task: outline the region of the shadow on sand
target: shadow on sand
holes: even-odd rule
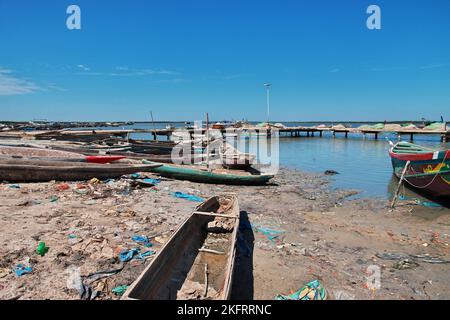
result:
[[[231,295],[231,300],[250,300],[254,299],[254,288],[253,265],[254,234],[248,219],[248,213],[245,211],[240,211],[240,223],[238,235],[238,242],[233,281]]]

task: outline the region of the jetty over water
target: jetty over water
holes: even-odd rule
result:
[[[238,128],[212,129],[220,132],[224,136],[231,134],[238,135],[250,135],[254,134],[271,136],[277,134],[281,137],[312,137],[316,136],[323,137],[325,132],[330,132],[332,137],[343,137],[347,138],[351,135],[360,135],[364,136],[371,135],[376,139],[383,134],[396,134],[398,139],[402,139],[406,136],[412,141],[416,135],[439,135],[444,143],[450,140],[450,130],[444,122],[441,128],[428,129],[410,128],[387,126],[383,128],[373,128],[369,127],[349,128],[341,125],[328,127],[324,126],[298,126],[280,127],[270,126],[266,127],[254,126],[246,126]],[[158,136],[163,136],[169,138],[180,133],[187,134],[192,138],[197,134],[206,134],[206,128],[199,129],[169,128],[163,129],[108,129],[92,130],[88,129],[78,130],[17,131],[12,131],[0,132],[0,138],[7,139],[59,139],[70,138],[76,140],[77,137],[84,140],[89,136],[94,141],[108,138],[113,136],[120,137],[128,137],[132,134],[143,134],[148,133],[156,140]]]

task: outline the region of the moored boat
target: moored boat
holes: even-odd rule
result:
[[[142,273],[123,295],[121,299],[146,300],[199,300],[225,300],[230,298],[233,276],[240,212],[237,197],[231,193],[213,197],[199,205],[196,209],[178,228],[168,239],[164,245]]]
[[[404,176],[404,181],[410,186],[417,190],[437,198],[450,198],[450,150],[441,151],[406,142],[399,142],[391,147],[389,151],[395,176],[400,178],[406,165],[409,160],[409,164]]]

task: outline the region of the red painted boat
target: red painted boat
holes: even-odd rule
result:
[[[408,185],[417,190],[434,197],[441,198],[450,199],[450,150],[441,151],[406,142],[399,142],[392,147],[389,151],[395,176],[400,178],[405,167],[409,160],[409,164],[404,179]]]

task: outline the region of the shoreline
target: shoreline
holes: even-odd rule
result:
[[[243,222],[240,231],[232,299],[273,299],[278,294],[286,294],[296,291],[308,282],[319,278],[328,292],[329,299],[435,299],[450,298],[450,280],[447,275],[447,264],[431,263],[419,261],[409,269],[395,269],[397,261],[380,259],[377,254],[389,252],[416,255],[428,254],[446,261],[450,260],[448,227],[450,223],[449,209],[443,209],[431,218],[419,216],[421,208],[401,201],[393,211],[387,208],[388,202],[380,199],[349,199],[355,191],[341,189],[331,190],[329,178],[321,174],[314,174],[283,168],[275,178],[272,185],[253,187],[199,184],[186,181],[163,179],[155,188],[129,189],[127,179],[118,179],[109,183],[91,184],[87,185],[88,194],[77,193],[77,183],[68,183],[69,190],[56,191],[61,182],[18,184],[19,188],[11,188],[9,184],[0,184],[1,247],[0,252],[0,299],[80,299],[77,290],[66,287],[69,276],[78,269],[81,276],[101,271],[116,269],[121,265],[116,256],[123,249],[137,246],[130,238],[134,235],[147,235],[153,244],[150,249],[157,251],[181,221],[189,215],[198,203],[172,197],[170,192],[180,191],[205,198],[224,192],[237,192]],[[146,261],[131,260],[118,274],[93,282],[91,287],[104,293],[96,299],[119,299],[111,291],[114,287],[131,284],[145,267]],[[367,270],[372,264],[381,268],[381,287],[377,290],[367,290]],[[10,270],[27,257],[33,269],[32,273],[18,277]],[[283,232],[271,240],[259,231],[259,227],[271,228]],[[44,257],[36,255],[36,246],[43,240],[50,249]]]

